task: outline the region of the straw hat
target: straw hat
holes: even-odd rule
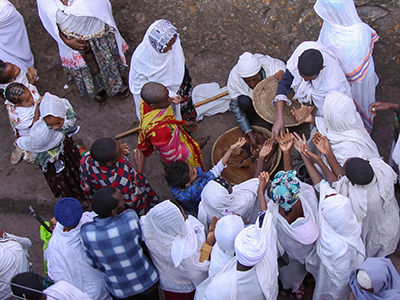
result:
[[[223,177],[233,184],[239,184],[253,177],[254,175],[256,164],[256,159],[249,157],[250,163],[248,164],[242,164],[242,168],[238,166],[241,164],[236,164],[233,162],[235,154],[234,152],[232,156],[228,162],[227,167],[223,170],[222,175]],[[228,130],[219,137],[214,144],[212,150],[211,155],[213,165],[215,165],[222,157],[233,143],[237,142],[239,137],[244,136],[241,130],[238,126]],[[280,162],[282,154],[279,146],[276,146],[276,149],[270,161],[268,172],[271,174],[276,170]],[[272,135],[270,131],[265,128],[258,126],[250,126],[256,131],[264,136],[269,137]]]
[[[269,123],[273,124],[275,119],[275,112],[276,108],[272,103],[275,97],[276,92],[278,84],[278,80],[273,76],[264,79],[254,88],[253,95],[253,105],[258,115],[262,118]],[[283,116],[286,127],[291,127],[298,126],[299,124],[290,112],[293,107],[300,108],[300,104],[296,101],[292,99],[292,106],[284,105],[283,112]]]

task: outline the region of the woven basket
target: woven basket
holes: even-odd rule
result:
[[[213,146],[211,154],[212,160],[214,166],[222,157],[233,143],[237,142],[237,141],[243,134],[239,127],[235,127],[230,129],[221,135],[216,141]],[[222,173],[223,177],[233,184],[238,184],[252,178],[255,172],[256,160],[254,159],[249,167],[243,167],[241,168],[233,167],[230,161],[232,158],[228,162],[228,164]],[[277,144],[275,152],[272,157],[269,170],[267,171],[271,174],[276,170],[280,162],[282,154],[280,149]],[[253,130],[255,130],[270,137],[272,132],[262,127],[256,126],[252,126]]]
[[[272,105],[273,100],[274,100],[278,84],[278,80],[273,76],[264,79],[254,88],[253,95],[253,105],[258,115],[262,118],[269,123],[273,124],[275,119],[275,113],[276,109],[274,105]],[[299,108],[300,104],[296,101],[292,99],[292,106],[287,106],[285,103],[283,110],[283,116],[286,127],[291,127],[298,126],[299,124],[290,112],[293,107]]]

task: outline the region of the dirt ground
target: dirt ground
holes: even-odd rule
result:
[[[67,89],[63,88],[65,81],[59,58],[56,44],[41,25],[34,0],[12,1],[25,18],[37,69],[40,77],[38,88],[41,93],[50,92],[68,99],[75,109],[81,129],[76,138],[82,140],[88,148],[98,137],[112,136],[138,125],[132,95],[125,99],[121,99],[117,97],[109,98],[106,105],[101,107],[86,97],[80,97],[74,84]],[[13,138],[4,106],[0,106],[0,165],[0,227],[5,231],[30,238],[33,243],[30,251],[32,267],[36,272],[42,273],[42,244],[39,238],[39,224],[28,212],[28,204],[33,204],[46,220],[50,218],[53,207],[57,200],[52,195],[38,167],[24,162],[12,166],[9,159],[13,146]],[[221,86],[225,86],[228,75],[237,58],[229,55],[214,54],[209,51],[195,51],[192,47],[190,51],[185,51],[188,67],[192,76],[194,84],[217,81]],[[208,144],[203,150],[203,157],[206,169],[211,167],[211,153],[212,145],[219,136],[228,129],[236,126],[235,121],[231,112],[205,118],[200,124],[200,130],[193,136],[197,138],[206,135],[210,135],[210,140]],[[393,133],[393,113],[382,113],[376,117],[372,136],[377,143],[383,157],[388,160]],[[167,199],[171,197],[163,175],[162,167],[157,154],[153,154],[146,162],[145,174],[153,187],[162,199]],[[136,14],[135,19],[139,28],[131,31],[121,30],[123,35],[130,44],[130,49],[127,56],[128,62],[135,47],[141,40],[145,28],[141,20],[141,14]],[[377,100],[384,101],[399,102],[400,86],[393,85],[387,86],[382,80],[377,89]],[[131,148],[135,148],[137,144],[137,135],[133,134],[122,139],[121,142],[127,142]],[[399,248],[391,258],[400,271]],[[117,16],[120,7],[114,7],[114,16]],[[120,20],[116,17],[117,22],[121,29]],[[310,292],[305,299],[311,299]],[[284,296],[278,299],[289,299]]]

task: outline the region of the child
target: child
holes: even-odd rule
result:
[[[9,62],[5,62],[2,60],[0,60],[0,88],[6,89],[7,85],[13,82],[18,82],[23,84],[28,87],[31,86],[37,91],[33,85],[37,82],[39,78],[35,69],[31,68],[28,69],[28,72],[24,72],[16,65]]]
[[[143,100],[141,103],[141,117],[138,144],[138,148],[143,152],[146,157],[151,155],[154,146],[159,152],[162,162],[166,164],[177,161],[187,162],[193,167],[199,166],[203,169],[201,153],[199,145],[185,130],[196,129],[197,124],[193,122],[182,121],[178,121],[174,115],[171,107],[171,103],[179,103],[180,98],[173,98],[169,97],[168,89],[164,85],[154,82],[148,82],[143,87],[141,91],[141,96]]]
[[[204,172],[198,167],[194,167],[189,163],[182,161],[173,162],[165,166],[166,174],[165,176],[167,181],[170,186],[171,191],[176,200],[180,201],[185,211],[189,212],[195,215],[197,215],[198,206],[201,199],[201,192],[208,182],[220,176],[234,150],[239,149],[246,143],[246,139],[242,136],[236,143],[232,144],[220,161],[208,172]]]
[[[55,197],[73,197],[81,201],[84,206],[86,202],[79,183],[79,168],[80,156],[79,151],[76,146],[70,135],[75,133],[80,127],[74,126],[75,120],[75,114],[68,100],[60,98],[49,93],[45,93],[41,101],[39,109],[39,118],[32,126],[28,135],[19,137],[16,142],[17,146],[26,151],[31,152],[36,161],[42,168],[42,172],[46,179]],[[22,95],[18,96],[18,100]]]
[[[30,129],[35,121],[39,119],[38,103],[40,103],[40,95],[37,93],[31,93],[27,87],[21,83],[13,82],[8,85],[6,89],[1,90],[4,98],[10,122],[16,137],[25,136],[29,135]],[[11,154],[11,163],[15,164],[19,162],[23,156],[28,162],[30,155],[18,147]]]

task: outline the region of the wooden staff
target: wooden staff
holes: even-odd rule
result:
[[[201,101],[195,104],[194,105],[195,108],[203,105],[228,95],[228,91],[224,91],[226,92],[221,93],[207,99]],[[130,129],[115,136],[116,139],[119,139],[126,136],[139,131],[139,127],[135,127]]]

